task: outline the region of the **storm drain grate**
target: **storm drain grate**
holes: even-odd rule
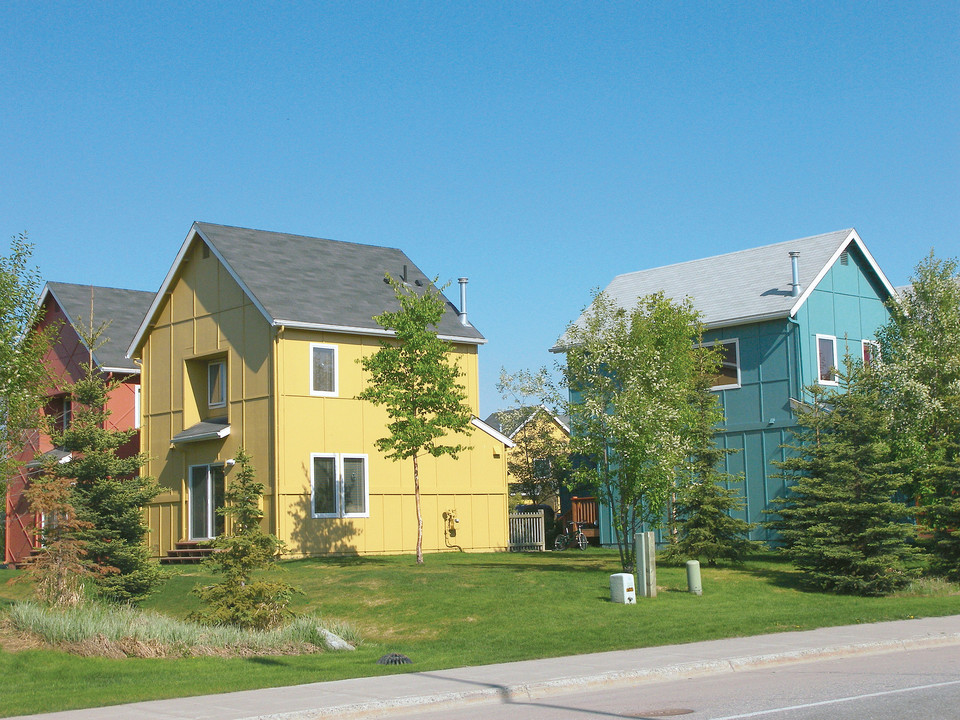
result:
[[[399,653],[391,653],[381,657],[377,660],[377,664],[387,665],[412,664],[412,660],[408,657]]]

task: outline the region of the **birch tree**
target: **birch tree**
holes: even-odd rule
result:
[[[377,448],[393,461],[412,459],[417,520],[416,562],[422,564],[423,521],[420,490],[419,460],[423,455],[456,457],[466,446],[443,441],[452,434],[469,434],[471,411],[466,402],[466,391],[460,381],[462,373],[451,357],[452,345],[438,338],[436,329],[445,312],[446,302],[438,290],[432,285],[419,294],[414,287],[394,279],[388,274],[387,279],[393,288],[400,307],[397,311],[386,311],[373,318],[380,326],[394,333],[394,338],[380,343],[380,349],[374,354],[359,360],[369,375],[369,384],[357,397],[386,408],[390,420],[387,426],[390,434],[376,441]]]
[[[624,571],[631,571],[634,563],[633,535],[645,526],[659,527],[680,465],[693,449],[691,428],[697,423],[692,400],[701,363],[697,357],[706,350],[698,346],[703,328],[689,300],[674,303],[659,292],[640,299],[634,308],[620,308],[604,293],[599,291],[578,324],[570,325],[565,336],[566,363],[563,378],[570,393],[571,453],[581,459],[574,471],[575,481],[590,484],[611,510],[613,529]]]

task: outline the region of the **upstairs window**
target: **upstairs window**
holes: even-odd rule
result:
[[[317,396],[336,396],[338,392],[337,367],[338,355],[337,346],[318,344],[311,344],[311,394]]]
[[[816,335],[818,366],[818,381],[822,384],[837,385],[836,372],[837,365],[836,342],[835,336]]]
[[[65,431],[72,425],[72,400],[68,397],[64,397],[63,401],[62,422],[62,430]]]
[[[225,363],[222,359],[208,363],[207,370],[208,408],[221,408],[226,406],[226,388]]]
[[[719,346],[721,363],[716,376],[714,377],[710,390],[738,389],[741,385],[739,357],[739,343],[737,338],[719,341],[703,343],[702,347]]]
[[[864,340],[862,342],[862,358],[864,367],[868,367],[880,358],[880,350],[879,345],[876,341]]]

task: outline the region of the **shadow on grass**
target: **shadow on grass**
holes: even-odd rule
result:
[[[283,560],[280,566],[307,567],[312,565],[321,566],[352,567],[363,566],[375,566],[398,565],[393,556],[388,557],[378,556],[364,556],[350,555],[348,556],[334,556],[306,558],[291,560]],[[413,558],[411,564],[416,564]]]

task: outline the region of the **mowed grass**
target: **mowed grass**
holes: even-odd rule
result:
[[[659,597],[628,606],[609,603],[609,575],[620,571],[617,553],[605,549],[541,554],[430,554],[419,568],[412,557],[350,558],[282,562],[282,578],[304,590],[295,610],[353,624],[364,641],[357,651],[313,655],[240,658],[116,659],[78,657],[54,650],[0,651],[0,671],[5,683],[0,695],[0,716],[349,678],[677,643],[837,625],[960,613],[960,588],[950,584],[929,585],[885,598],[860,598],[805,591],[795,570],[774,555],[758,558],[741,567],[702,568],[704,596],[687,594],[684,567],[657,566]],[[190,568],[171,578],[144,606],[184,618],[197,604],[189,592],[195,584],[212,580],[199,568]],[[6,582],[18,573],[0,570],[0,609],[29,595],[28,586]],[[411,666],[379,666],[375,660],[388,652],[401,652],[414,660]]]

